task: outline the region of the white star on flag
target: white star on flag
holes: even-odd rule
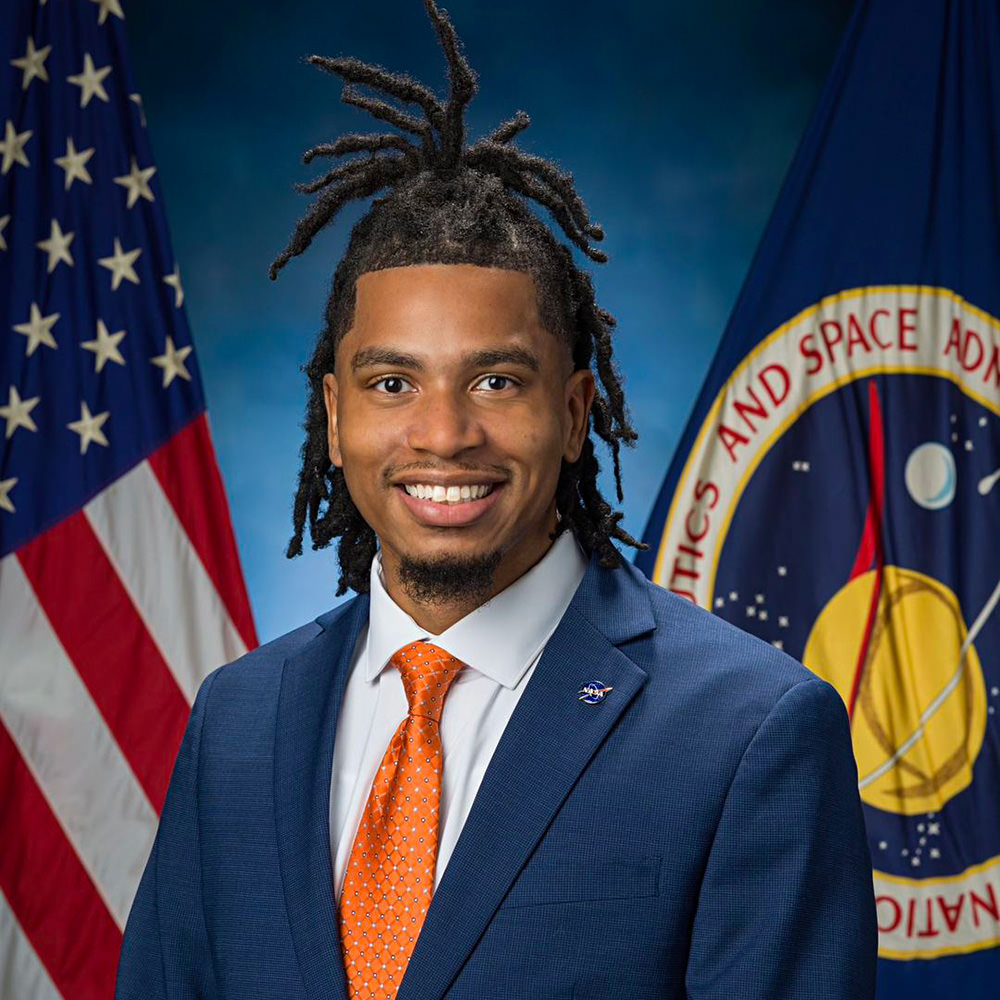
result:
[[[139,279],[133,267],[134,263],[141,253],[141,247],[124,253],[121,247],[120,240],[116,237],[114,241],[114,255],[99,259],[98,263],[112,271],[112,291],[117,290],[123,279],[139,285]]]
[[[129,100],[137,105],[140,115],[140,123],[145,129],[146,125],[146,120],[141,95],[138,93],[129,94]]]
[[[57,219],[52,219],[49,239],[36,242],[36,246],[48,255],[47,271],[50,275],[61,261],[66,263],[71,267],[75,265],[69,250],[69,246],[75,236],[75,232],[63,233]]]
[[[30,431],[37,432],[37,427],[29,413],[39,401],[40,397],[35,397],[25,400],[21,399],[16,386],[10,386],[9,391],[9,397],[7,406],[0,406],[0,417],[6,420],[5,438],[9,439],[18,427],[24,427]]]
[[[6,175],[15,162],[27,167],[31,165],[23,148],[33,134],[32,129],[18,134],[12,121],[8,119],[5,126],[5,134],[4,141],[0,143],[0,151],[3,157],[0,173]]]
[[[11,216],[8,214],[0,218],[0,250],[7,250],[7,243],[2,233],[10,221]]]
[[[93,155],[95,151],[94,147],[77,151],[73,142],[72,138],[67,138],[67,150],[65,156],[56,158],[54,162],[65,171],[65,190],[69,190],[74,179],[79,179],[88,184],[92,184],[92,179],[85,165]]]
[[[190,345],[180,348],[176,348],[171,337],[167,335],[165,353],[151,359],[151,363],[163,368],[163,388],[168,387],[174,378],[178,376],[190,381],[191,377],[184,365],[184,361],[193,349]]]
[[[94,352],[95,356],[95,373],[100,373],[105,363],[109,360],[124,366],[126,362],[118,350],[118,345],[127,333],[124,329],[112,334],[108,330],[103,320],[97,319],[97,338],[80,343],[84,349]]]
[[[128,174],[114,177],[115,183],[127,188],[127,208],[131,209],[140,197],[153,203],[154,197],[148,185],[149,180],[156,172],[156,167],[151,167],[140,169],[134,156],[131,156],[131,168]]]
[[[106,447],[110,445],[101,428],[110,415],[108,410],[92,416],[86,403],[81,401],[81,416],[79,420],[68,423],[67,427],[76,433],[80,435],[80,453],[84,454],[92,441]]]
[[[103,86],[103,81],[111,72],[111,65],[96,70],[90,53],[84,53],[84,67],[81,73],[67,78],[69,82],[81,88],[80,107],[85,109],[94,95],[105,102],[109,102],[109,98]]]
[[[39,50],[35,48],[33,37],[29,36],[27,40],[27,48],[25,56],[10,60],[11,64],[23,70],[22,90],[26,90],[34,78],[38,78],[46,83],[49,79],[44,63],[53,46],[49,45]]]
[[[9,494],[12,488],[18,481],[17,477],[4,480],[0,480],[0,509],[13,513],[15,508],[12,502],[9,498]]]
[[[91,2],[98,4],[100,8],[98,20],[99,25],[103,25],[108,17],[109,13],[121,19],[124,19],[124,14],[120,4],[120,0],[91,0]]]
[[[25,335],[28,339],[26,350],[26,356],[30,357],[41,343],[56,350],[57,344],[51,332],[52,327],[60,319],[60,314],[56,313],[43,317],[36,303],[32,302],[30,309],[30,317],[28,322],[13,326],[14,331]]]
[[[175,263],[175,268],[173,273],[163,277],[162,281],[175,289],[175,307],[178,308],[183,304],[184,298],[183,288],[181,282],[179,267]]]

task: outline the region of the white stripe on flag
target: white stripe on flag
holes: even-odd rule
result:
[[[0,562],[0,717],[119,927],[123,928],[155,835],[158,818],[43,612],[15,554]]]
[[[17,921],[2,891],[0,891],[0,997],[11,1000],[62,1000],[61,995],[52,982],[47,972]]]
[[[243,655],[247,650],[219,595],[148,464],[145,460],[84,506],[84,512],[189,703],[193,702],[199,684],[213,669]]]

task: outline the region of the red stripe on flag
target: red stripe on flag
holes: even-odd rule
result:
[[[161,811],[175,756],[180,746],[190,709],[183,694],[84,514],[79,511],[17,551],[18,558],[45,614],[157,813]]]
[[[207,415],[203,413],[147,458],[179,520],[215,586],[236,628],[248,649],[256,648],[258,642],[234,536],[227,501],[207,423]]]
[[[73,849],[4,725],[0,723],[0,845],[0,885],[19,924],[64,1000],[108,1000],[112,997],[122,935]]]

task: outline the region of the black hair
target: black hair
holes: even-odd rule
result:
[[[306,435],[293,511],[294,534],[285,554],[299,556],[306,523],[316,550],[339,538],[340,581],[337,593],[366,591],[377,538],[352,501],[342,471],[329,461],[323,375],[334,370],[336,346],[353,321],[356,280],[364,273],[389,267],[435,263],[464,263],[526,271],[534,278],[542,323],[568,344],[575,371],[594,366],[598,386],[590,416],[592,430],[611,448],[618,501],[622,500],[619,444],[634,444],[637,436],[627,416],[622,385],[612,355],[613,316],[596,304],[592,280],[574,263],[573,254],[528,206],[528,199],[548,209],[569,241],[593,262],[605,262],[608,256],[590,243],[604,239],[601,227],[592,222],[569,174],[553,163],[509,144],[531,121],[522,110],[471,146],[466,146],[464,113],[478,86],[447,14],[431,0],[422,0],[448,62],[449,96],[443,103],[431,89],[409,77],[351,58],[309,57],[308,62],[344,80],[342,99],[401,131],[376,134],[349,134],[307,150],[302,161],[359,154],[296,189],[318,196],[269,270],[272,280],[292,257],[298,256],[346,203],[382,193],[352,230],[346,252],[336,268],[314,354],[303,368],[311,385],[304,423]],[[613,569],[624,561],[613,540],[638,548],[645,547],[618,525],[623,514],[614,510],[597,488],[599,465],[589,432],[578,461],[562,465],[556,495],[559,518],[556,534],[569,527],[588,553],[597,553],[601,566]]]

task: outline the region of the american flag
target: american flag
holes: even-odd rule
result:
[[[0,35],[0,379],[0,996],[5,1000],[110,1000],[122,932],[153,839],[174,759],[197,687],[208,672],[257,644],[208,425],[205,404],[140,99],[131,80],[121,0],[5,0]]]

